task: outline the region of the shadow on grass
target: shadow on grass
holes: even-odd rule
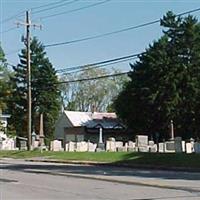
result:
[[[187,170],[191,169],[191,171],[196,171],[200,172],[200,155],[198,154],[186,154],[180,153],[178,154],[172,153],[129,153],[128,154],[124,154],[121,160],[117,162],[112,163],[118,165],[126,165],[131,167],[135,167],[140,166],[140,168],[146,168],[172,170]]]
[[[57,173],[55,172],[63,173],[89,175],[102,175],[110,177],[114,176],[127,177],[131,177],[152,178],[171,179],[194,180],[200,180],[200,173],[187,173],[170,171],[150,170],[145,170],[132,168],[122,167],[118,167],[102,165],[97,166],[85,165],[69,165],[50,163],[33,163],[27,162],[20,164],[15,161],[16,162],[9,162],[3,161],[0,167],[0,169],[1,169],[25,172],[30,173],[37,173],[36,170],[40,171],[44,170],[50,172]],[[149,158],[149,154],[140,154],[138,155],[134,153],[130,153],[130,154],[124,156],[124,160],[122,161],[116,162],[112,164],[118,164],[122,162],[125,163],[132,163],[133,161],[139,163],[145,163],[144,159],[145,159]]]

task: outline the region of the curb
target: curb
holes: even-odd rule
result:
[[[164,189],[168,189],[179,190],[183,191],[199,193],[200,191],[200,190],[193,189],[185,187],[179,186],[172,186],[165,184],[157,184],[153,182],[149,183],[142,181],[132,181],[124,180],[114,179],[110,177],[101,177],[89,175],[74,174],[68,173],[56,172],[44,171],[32,170],[30,171],[34,173],[45,174],[57,176],[73,177],[74,178],[87,179],[101,181],[112,182],[122,184],[131,185],[135,185],[149,187],[154,187]]]

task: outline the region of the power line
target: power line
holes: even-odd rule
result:
[[[83,68],[90,66],[101,65],[113,62],[127,59],[137,57],[143,54],[144,53],[137,53],[139,54],[134,54],[121,57],[119,57],[111,59],[98,62],[88,64],[84,65],[77,66],[73,67],[65,68],[57,70],[56,72],[62,72],[71,70],[75,70]]]
[[[24,10],[22,11],[21,11],[18,13],[12,16],[2,20],[1,22],[0,20],[0,24],[2,24],[12,20],[13,19],[19,17],[24,16],[24,14],[25,10]],[[55,2],[43,5],[41,6],[33,7],[29,10],[36,10],[40,8],[46,7],[52,5],[53,5],[64,2],[66,1],[64,0],[56,2]]]
[[[46,4],[39,6],[30,8],[32,9],[30,10],[35,10],[46,7],[57,4],[61,3],[66,1],[67,0],[63,0],[59,1],[51,3]]]
[[[21,14],[25,11],[22,11],[17,14],[2,20],[1,22],[0,20],[0,24],[6,23],[7,22],[15,18],[23,16],[23,14]]]
[[[52,83],[55,85],[60,84],[66,84],[78,82],[88,81],[101,79],[106,78],[115,77],[117,76],[128,75],[129,72],[120,72],[122,73],[117,73],[106,75],[94,77],[79,79],[67,81],[61,81],[56,83]]]
[[[48,87],[45,87],[45,89],[51,88],[56,85],[65,84],[69,84],[79,82],[88,81],[102,79],[107,78],[120,76],[127,75],[130,73],[128,72],[120,72],[122,73],[117,73],[106,75],[99,76],[87,78],[73,80],[67,81],[59,81],[54,83],[50,83]]]
[[[94,69],[100,68],[111,65],[118,63],[120,63],[135,59],[138,57],[134,57],[136,58],[131,58],[123,60],[110,63],[102,65],[95,66],[91,67],[86,67],[85,65],[85,68],[79,69],[81,70],[70,72],[64,73],[64,75],[72,74],[84,71]]]
[[[76,2],[80,0],[74,0],[69,2],[62,1],[60,2],[65,2],[65,3],[50,7],[51,8],[44,8],[44,9],[33,12],[32,13],[32,14],[36,14],[46,11],[54,9],[60,7],[68,5]]]
[[[147,26],[158,23],[159,21],[160,23],[160,19],[159,19],[149,22],[134,26],[132,26],[125,28],[114,31],[109,32],[97,35],[87,37],[79,39],[77,39],[69,41],[56,43],[44,45],[44,47],[53,47],[63,45],[67,45],[69,44],[81,42],[90,40],[104,37],[116,34],[123,32],[129,31],[135,29],[136,29]],[[191,10],[175,15],[177,16],[181,16],[187,14],[189,14],[195,12],[200,11],[200,8],[195,9]]]
[[[101,2],[96,3],[86,6],[71,10],[67,11],[54,14],[41,17],[40,16],[41,21],[43,19],[45,19],[61,15],[66,14],[72,13],[78,11],[89,8],[102,4],[106,3],[107,2],[112,1],[110,0],[106,0]]]
[[[17,29],[17,27],[13,27],[11,28],[10,28],[4,31],[1,31],[0,34],[3,34],[11,31]]]

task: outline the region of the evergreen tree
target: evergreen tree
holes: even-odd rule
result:
[[[58,89],[56,72],[46,55],[43,45],[34,37],[30,45],[31,53],[31,80],[32,102],[32,126],[38,133],[39,127],[39,117],[42,112],[44,115],[44,131],[46,137],[53,137],[55,120],[57,119],[60,105],[59,106],[60,97]],[[27,69],[26,50],[22,49],[20,56],[19,54],[20,62],[16,67],[13,67],[15,74],[12,80],[14,90],[12,94],[12,102],[9,107],[12,115],[12,122],[16,128],[17,134],[22,136],[26,136],[27,132],[27,77],[26,79]]]
[[[10,91],[11,87],[10,89],[9,81],[11,74],[7,67],[6,62],[5,55],[2,48],[1,47],[0,45],[0,112],[2,111],[6,111],[8,98]]]
[[[134,130],[135,134],[140,133],[144,133],[152,135],[156,132],[160,132],[162,138],[168,138],[169,136],[168,132],[169,128],[170,120],[173,119],[175,124],[175,132],[176,136],[182,136],[183,138],[198,137],[199,132],[200,114],[199,108],[200,94],[200,25],[194,17],[190,16],[183,18],[175,16],[172,12],[168,12],[161,21],[161,24],[164,28],[164,34],[159,40],[154,42],[146,51],[142,56],[141,54],[139,61],[131,65],[132,69],[130,76],[131,80],[115,101],[115,107],[120,117]]]

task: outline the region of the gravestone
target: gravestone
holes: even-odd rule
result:
[[[88,147],[87,151],[90,152],[95,152],[97,145],[98,144],[94,144],[90,142],[87,143]]]
[[[136,143],[132,141],[128,141],[128,147],[131,148],[135,148],[136,144]]]
[[[193,151],[192,144],[190,143],[186,143],[186,153],[192,153]]]
[[[160,153],[164,153],[165,151],[165,143],[159,143],[159,151]]]
[[[149,152],[149,147],[147,146],[139,146],[138,148],[138,152]]]
[[[127,150],[128,149],[124,146],[125,147],[117,147],[117,152],[126,152]]]
[[[137,135],[136,138],[136,146],[141,147],[148,146],[148,136],[144,135]]]
[[[175,140],[175,152],[178,153],[182,153],[183,152],[182,149],[182,138],[180,137],[175,137],[174,142]]]
[[[186,152],[186,145],[185,141],[182,141],[182,151],[185,152]]]
[[[57,140],[53,140],[52,142],[51,140],[51,149],[50,147],[51,151],[62,151],[62,146],[61,141]]]
[[[154,141],[152,140],[151,139],[148,143],[149,146],[153,146],[154,145]]]
[[[108,141],[110,140],[106,141],[106,151],[113,152],[117,151],[116,150],[116,142],[114,141]]]
[[[69,143],[65,143],[65,149],[63,150],[68,151],[69,151]]]
[[[137,135],[136,138],[136,145],[138,152],[148,152],[149,151],[148,142],[148,136],[144,135]]]
[[[68,148],[69,153],[70,152],[74,152],[75,150],[75,142],[70,141],[68,144],[69,145]]]
[[[155,153],[156,151],[157,153],[157,144],[153,144],[155,145],[149,146],[149,152]]]
[[[25,140],[20,140],[19,143],[20,147],[18,148],[21,150],[27,150],[27,141]]]
[[[120,148],[123,147],[123,142],[120,141],[116,141],[115,144],[116,144],[116,148]]]
[[[127,150],[129,152],[134,152],[138,151],[138,147],[128,147]]]
[[[168,141],[166,142],[165,143],[165,148],[164,152],[169,153],[174,153],[175,151],[175,142],[173,141]]]
[[[194,144],[194,152],[196,153],[200,153],[200,143],[196,142]]]
[[[81,142],[77,142],[76,145],[76,152],[86,152],[88,150],[88,146],[87,142],[83,141]]]

